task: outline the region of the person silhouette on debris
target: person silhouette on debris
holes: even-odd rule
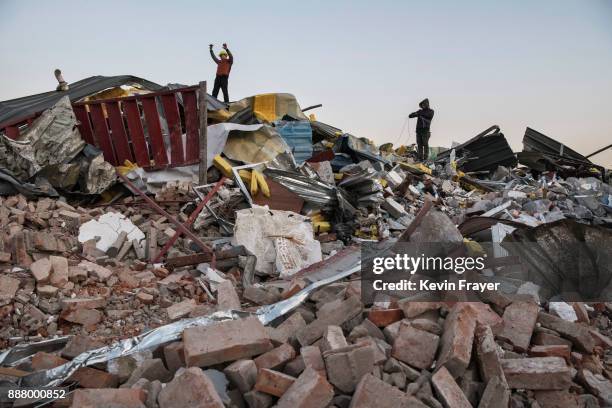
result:
[[[209,44],[210,54],[213,60],[217,64],[217,68],[212,95],[217,98],[220,88],[223,93],[224,102],[229,104],[228,82],[229,76],[233,62],[233,56],[226,43],[224,43],[223,48],[219,53],[219,58],[217,58],[213,50],[213,44]]]
[[[417,118],[416,130],[417,152],[417,156],[419,160],[424,161],[428,158],[429,149],[428,142],[431,135],[430,131],[430,127],[434,114],[434,110],[430,109],[429,105],[429,101],[427,98],[419,103],[420,110],[414,112],[409,115],[409,118]]]

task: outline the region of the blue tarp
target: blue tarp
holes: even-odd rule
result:
[[[290,147],[294,156],[296,163],[299,165],[308,159],[312,157],[313,150],[312,143],[312,128],[309,121],[303,120],[305,121],[279,121],[275,122],[276,129],[281,136],[287,143]]]

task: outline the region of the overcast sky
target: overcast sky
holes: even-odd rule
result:
[[[190,84],[214,79],[215,66],[210,59],[207,45],[227,42],[235,57],[229,88],[232,101],[258,93],[285,92],[294,93],[303,107],[322,102],[316,118],[359,136],[369,137],[379,143],[397,141],[406,116],[427,96],[435,110],[430,145],[449,146],[452,141],[463,142],[493,124],[499,124],[516,152],[521,150],[524,131],[527,125],[587,155],[612,141],[612,0],[475,1],[256,1],[55,1],[0,0],[0,101],[54,89],[53,68],[61,68],[68,83],[93,75],[133,74],[164,85],[168,82]],[[612,168],[612,150],[592,158],[597,162]],[[414,124],[411,119],[410,134],[404,132],[401,142],[414,142]]]

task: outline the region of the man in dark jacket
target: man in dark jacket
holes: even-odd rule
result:
[[[410,118],[417,118],[416,130],[417,150],[417,155],[419,160],[424,161],[427,159],[429,151],[428,142],[431,134],[430,131],[430,126],[435,112],[429,107],[429,99],[425,99],[419,103],[420,110],[414,112],[409,115]]]
[[[233,56],[225,43],[224,44],[222,49],[219,54],[219,58],[216,57],[213,51],[213,44],[209,45],[210,54],[212,58],[217,65],[216,77],[214,83],[212,95],[217,98],[220,89],[222,90],[225,103],[229,103],[228,84],[229,76],[233,62]]]

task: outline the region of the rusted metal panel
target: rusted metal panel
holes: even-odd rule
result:
[[[199,161],[199,123],[197,102],[196,91],[195,90],[182,92],[183,105],[185,118],[186,140],[186,155],[185,160],[187,164],[197,162]]]
[[[190,228],[193,223],[196,219],[199,214],[214,195],[218,191],[227,178],[223,176],[215,185],[203,200],[202,199],[196,208],[189,217],[187,221],[183,224],[186,228]],[[182,233],[179,229],[168,241],[157,255],[153,262],[154,263],[159,263],[163,257],[172,246],[178,239]]]
[[[12,126],[9,126],[5,128],[5,130],[6,136],[10,138],[11,139],[17,139],[20,135],[19,127],[16,125]]]
[[[267,177],[265,179],[270,191],[270,197],[266,197],[260,189],[257,194],[252,197],[253,202],[261,206],[268,205],[270,209],[289,211],[292,211],[299,214],[304,206],[305,201],[299,196],[278,183]]]
[[[149,204],[150,208],[157,212],[166,218],[188,237],[199,247],[206,252],[212,252],[212,249],[204,243],[200,238],[187,228],[179,221],[162,208],[152,199],[139,189],[124,175],[117,170],[116,174],[131,190],[137,194]]]
[[[216,261],[248,255],[248,253],[244,246],[240,245],[241,246],[236,246],[229,249],[213,253],[214,252],[207,252],[171,258],[166,261],[165,265],[169,267],[179,267],[192,265],[196,265],[200,263],[209,262],[213,261],[213,254]]]
[[[130,135],[133,150],[137,164],[142,167],[149,167],[150,163],[148,151],[141,120],[140,118],[140,114],[136,100],[131,100],[123,102],[123,106]]]
[[[109,132],[107,126],[106,119],[101,104],[90,104],[91,116],[95,136],[96,146],[102,150],[105,160],[116,166],[118,164],[112,145]]]
[[[146,97],[142,99],[143,109],[147,125],[147,129],[154,162],[156,167],[168,166],[168,159],[167,157],[160,125],[159,116],[156,105],[155,97]]]
[[[171,166],[180,166],[184,164],[184,153],[182,139],[182,134],[180,118],[176,98],[176,94],[167,94],[161,96],[162,103],[166,120],[168,125],[171,151],[170,153],[171,157]]]
[[[95,142],[92,129],[91,124],[87,110],[85,106],[81,105],[79,106],[73,106],[73,110],[77,119],[79,122],[78,128],[81,135],[85,141],[89,144],[95,145]]]
[[[111,140],[114,146],[118,162],[123,165],[126,160],[134,162],[134,159],[130,149],[129,143],[126,131],[124,126],[122,114],[118,102],[111,102],[105,104],[108,115],[110,127],[112,132],[112,136]]]

